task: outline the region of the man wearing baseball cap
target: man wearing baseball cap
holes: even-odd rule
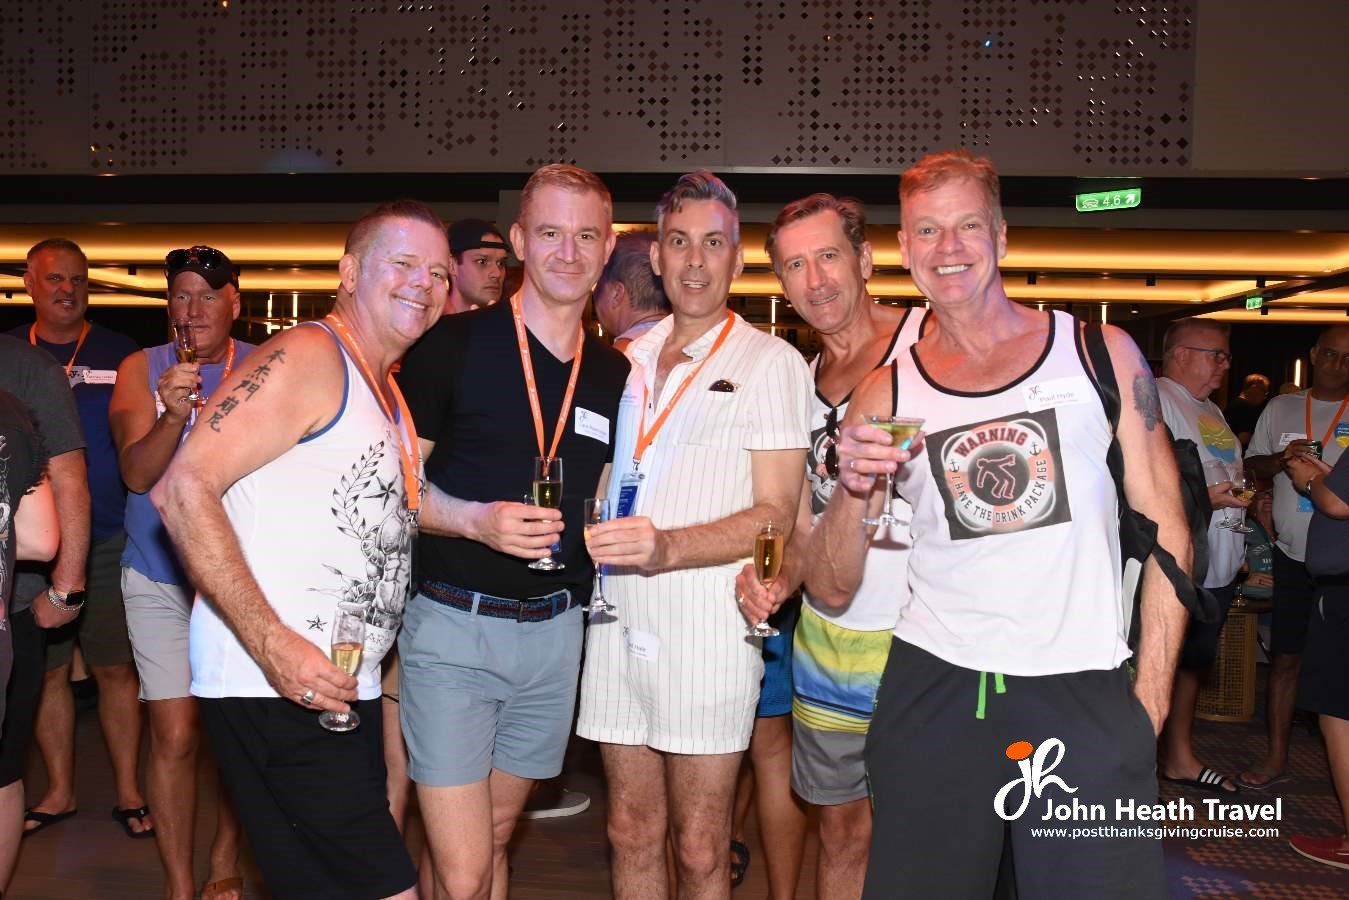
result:
[[[156,834],[169,897],[192,897],[195,888],[192,862],[196,813],[196,760],[199,738],[197,702],[190,692],[191,677],[188,653],[189,623],[195,589],[186,575],[149,495],[191,430],[200,423],[206,398],[254,348],[230,335],[240,310],[238,270],[223,252],[201,245],[171,251],[166,258],[168,320],[176,329],[175,340],[131,355],[121,364],[108,415],[123,479],[129,489],[125,521],[127,544],[121,560],[121,581],[129,633],[151,726],[146,788],[156,815]],[[238,870],[238,825],[231,807],[222,793],[204,897],[222,897],[243,892]],[[190,342],[192,360],[184,362],[176,351]]]
[[[498,302],[502,294],[508,250],[507,244],[496,226],[484,220],[471,218],[457,220],[448,230],[452,259],[451,268],[452,292],[443,314],[448,315],[488,306]]]

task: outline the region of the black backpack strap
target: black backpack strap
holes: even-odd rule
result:
[[[1157,523],[1131,507],[1125,494],[1123,453],[1118,440],[1117,431],[1122,407],[1117,380],[1100,323],[1086,322],[1081,331],[1080,352],[1084,352],[1090,363],[1088,374],[1101,400],[1113,436],[1107,454],[1107,463],[1116,487],[1120,513],[1120,526],[1123,540],[1141,560],[1152,558],[1158,565],[1192,618],[1202,622],[1215,622],[1219,613],[1216,599],[1205,589],[1195,584],[1191,575],[1180,568],[1173,555],[1157,541]],[[1136,590],[1128,643],[1137,647],[1141,591]]]

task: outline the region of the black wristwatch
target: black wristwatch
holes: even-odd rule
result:
[[[82,589],[68,592],[63,592],[52,586],[47,591],[48,601],[59,611],[63,613],[78,612],[82,607],[86,599],[86,591]]]

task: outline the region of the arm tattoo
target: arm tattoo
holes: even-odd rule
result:
[[[1136,373],[1133,383],[1134,405],[1149,432],[1154,431],[1156,427],[1162,420],[1162,413],[1159,395],[1155,381],[1151,375],[1145,372]]]
[[[274,364],[284,364],[285,348],[278,348],[267,356],[266,360],[255,368],[221,400],[218,406],[212,413],[207,423],[213,431],[219,432],[224,419],[242,403],[250,400],[265,383],[272,372]],[[242,393],[242,398],[234,395]]]

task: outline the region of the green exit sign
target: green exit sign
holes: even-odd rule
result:
[[[1141,188],[1136,187],[1127,189],[1079,194],[1075,195],[1075,204],[1077,212],[1090,212],[1134,208],[1140,206],[1142,193]]]
[[[1263,304],[1263,297],[1260,295],[1246,297],[1246,310],[1253,310],[1260,309]]]

